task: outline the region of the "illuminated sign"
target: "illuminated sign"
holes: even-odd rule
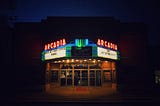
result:
[[[50,43],[45,45],[44,51],[45,50],[47,50],[52,49],[57,47],[66,45],[66,40],[64,39],[63,39],[53,42]]]
[[[61,39],[61,40],[47,44],[46,44],[43,52],[42,53],[42,61],[47,60],[59,58],[64,57],[68,58],[75,57],[81,58],[82,57],[99,57],[111,59],[118,60],[120,59],[119,51],[117,51],[117,45],[110,42],[105,41],[100,39],[98,39],[97,44],[91,42],[91,44],[88,39],[75,39],[75,41],[74,43],[66,44],[66,40],[65,39]]]
[[[117,60],[118,58],[117,52],[112,50],[99,47],[97,47],[97,56],[100,57],[112,59]]]
[[[73,46],[71,50],[71,56],[81,57],[85,56],[89,57],[87,56],[92,56],[92,47],[90,46],[86,46],[80,49],[78,47],[74,46]]]
[[[102,40],[103,39],[98,39],[97,44],[97,45],[109,48],[115,50],[117,50],[118,49],[116,44],[106,41]]]
[[[60,48],[48,51],[45,51],[44,56],[44,60],[46,60],[58,58],[65,57],[66,55],[66,48],[64,47],[65,48]]]
[[[84,47],[88,45],[88,39],[75,39],[75,45],[78,47]]]

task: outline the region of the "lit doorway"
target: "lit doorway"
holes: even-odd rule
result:
[[[71,65],[62,65],[62,67],[60,77],[60,85],[63,86],[101,86],[101,69],[95,67],[94,68],[92,64],[73,64]]]

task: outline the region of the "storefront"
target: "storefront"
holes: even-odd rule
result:
[[[88,87],[105,87],[103,86],[111,87],[116,85],[116,63],[119,59],[119,52],[116,44],[100,39],[97,39],[97,42],[95,43],[86,39],[76,39],[67,44],[65,39],[61,39],[61,40],[50,43],[45,45],[45,49],[42,53],[42,60],[45,62],[46,66],[46,84],[48,84],[53,87],[51,88],[58,87],[75,87],[79,86]]]

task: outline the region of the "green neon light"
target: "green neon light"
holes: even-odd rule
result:
[[[44,61],[45,60],[44,55],[45,55],[44,51],[40,54],[42,55],[41,60]]]
[[[66,57],[71,57],[71,46],[67,46],[66,49]]]
[[[93,46],[92,49],[92,57],[97,57],[97,46]]]
[[[75,44],[76,46],[82,48],[80,47],[84,47],[88,45],[88,39],[75,39]]]
[[[118,50],[117,53],[118,59],[116,60],[120,60],[120,52]]]
[[[71,46],[67,46],[66,49],[67,50],[71,50]]]
[[[71,57],[71,53],[66,53],[66,57]]]
[[[80,38],[78,41],[78,45],[76,46],[81,47],[82,47],[82,40]]]

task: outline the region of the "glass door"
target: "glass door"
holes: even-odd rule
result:
[[[90,78],[89,76],[90,80],[90,86],[95,86],[95,70],[90,70]]]
[[[88,70],[84,69],[83,71],[83,69],[79,70],[75,69],[77,70],[74,70],[74,85],[77,86],[88,86]]]
[[[88,82],[90,82],[90,86],[101,86],[101,70],[92,70],[94,69],[90,70],[90,76],[89,77],[90,81]]]
[[[98,66],[97,68],[97,65],[91,65],[89,69],[88,66],[88,64],[74,64],[74,67],[72,63],[73,68],[70,68],[66,67],[68,68],[64,67],[66,66],[62,67],[60,77],[61,86],[101,86],[101,70]]]
[[[61,86],[65,86],[66,84],[66,70],[61,70],[60,81],[61,82]]]
[[[74,70],[74,86],[79,86],[80,84],[80,70]]]
[[[101,70],[96,70],[96,86],[101,86]]]
[[[67,82],[67,86],[72,86],[72,70],[67,70],[66,72]]]
[[[81,75],[82,73],[81,77],[82,75],[81,80],[81,86],[88,86],[88,70],[81,70]]]

